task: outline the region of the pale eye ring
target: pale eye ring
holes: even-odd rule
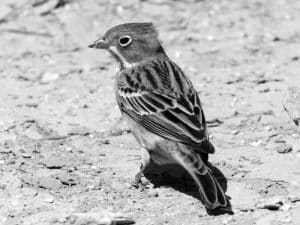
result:
[[[120,46],[124,47],[129,45],[131,43],[132,39],[130,36],[124,36],[120,37],[118,41],[119,41]]]

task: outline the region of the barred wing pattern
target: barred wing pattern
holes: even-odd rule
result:
[[[181,143],[192,149],[205,153],[213,153],[215,148],[209,145],[206,128],[206,123],[199,98],[190,81],[185,76],[178,66],[169,60],[163,59],[140,64],[135,68],[127,69],[118,73],[117,84],[117,101],[122,112],[126,114],[149,131],[164,138]]]

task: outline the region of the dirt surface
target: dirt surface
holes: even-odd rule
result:
[[[50,1],[1,0],[0,11],[0,173],[0,224],[8,225],[19,224],[102,224],[119,214],[132,218],[138,225],[181,224],[214,224],[259,225],[300,224],[300,132],[282,108],[282,100],[288,85],[300,85],[300,1],[275,0],[234,1],[228,0],[198,1],[194,0],[176,1],[149,0],[139,1],[96,1],[92,0],[76,1]],[[168,54],[188,75],[199,92],[209,124],[210,139],[216,145],[216,153],[209,158],[228,178],[228,191],[235,215],[209,216],[198,199],[167,186],[154,187],[150,184],[143,189],[131,187],[131,181],[139,169],[140,151],[118,111],[112,90],[116,65],[107,53],[86,48],[97,36],[113,25],[132,21],[153,21],[160,32],[160,37]]]

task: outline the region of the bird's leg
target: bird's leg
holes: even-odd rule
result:
[[[148,151],[144,148],[142,148],[142,161],[140,166],[140,170],[135,176],[135,183],[137,184],[141,184],[142,182],[141,178],[144,176],[144,172],[146,168],[147,168],[150,163],[150,155]]]

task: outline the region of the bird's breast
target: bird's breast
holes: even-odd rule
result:
[[[168,164],[172,164],[175,163],[175,158],[174,160],[173,156],[175,152],[180,150],[181,146],[177,143],[163,138],[149,131],[137,123],[131,118],[125,114],[122,116],[124,116],[127,122],[132,133],[141,147],[147,150],[150,154],[152,160],[156,163],[160,165]]]

